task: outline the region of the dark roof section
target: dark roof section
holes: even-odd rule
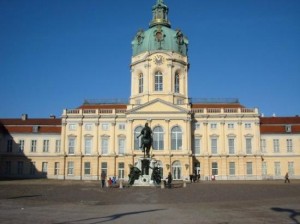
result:
[[[4,134],[15,133],[51,133],[60,134],[61,132],[61,119],[53,118],[39,118],[41,119],[35,118],[37,119],[0,119],[0,133]]]
[[[204,104],[198,103],[196,104],[191,104],[191,108],[193,109],[200,108],[245,108],[244,106],[238,103],[236,104],[219,103]]]
[[[84,104],[77,108],[80,109],[126,109],[127,107],[127,105],[125,104]]]
[[[291,134],[300,133],[300,116],[295,116],[297,117],[260,117],[260,130],[261,134]]]

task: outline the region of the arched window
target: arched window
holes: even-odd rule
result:
[[[143,93],[143,85],[144,87],[143,83],[144,85],[143,80],[143,76],[142,72],[139,76],[139,88],[138,89],[139,93]]]
[[[155,74],[155,91],[163,91],[163,76],[161,72],[159,71],[158,70]]]
[[[172,174],[174,180],[178,179],[176,180],[181,179],[181,178],[182,169],[180,161],[174,161],[172,165]]]
[[[137,138],[137,137],[140,133],[142,129],[142,126],[138,126],[140,127],[135,128],[133,137],[134,139],[134,150],[141,150],[140,145],[141,147],[141,137]]]
[[[164,148],[164,134],[163,129],[159,126],[158,126],[153,129],[153,150],[163,150]]]
[[[172,128],[171,133],[171,150],[181,150],[182,148],[182,131],[180,127],[178,126],[176,126]]]
[[[180,91],[180,84],[179,75],[176,71],[175,77],[175,81],[174,85],[175,93],[179,93]]]

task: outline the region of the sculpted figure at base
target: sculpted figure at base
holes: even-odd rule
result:
[[[131,166],[130,168],[130,172],[128,176],[129,176],[129,184],[132,185],[134,184],[135,180],[138,180],[141,174],[141,170],[139,168]]]
[[[148,123],[145,123],[145,125],[143,129],[141,131],[140,135],[136,137],[139,138],[141,135],[142,137],[142,143],[140,147],[141,149],[142,147],[143,152],[146,153],[147,157],[150,157],[150,150],[152,146],[152,131],[150,127],[149,128]]]

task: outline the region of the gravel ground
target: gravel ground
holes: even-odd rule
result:
[[[185,188],[182,183],[175,183],[172,189],[156,187],[128,187],[100,188],[100,183],[95,181],[69,181],[47,180],[16,180],[12,181],[0,181],[0,223],[54,223],[58,224],[69,223],[77,224],[82,223],[86,224],[103,223],[202,223],[230,224],[235,223],[293,223],[300,224],[300,180],[291,180],[291,184],[285,184],[281,181],[208,181],[196,183],[187,183]]]

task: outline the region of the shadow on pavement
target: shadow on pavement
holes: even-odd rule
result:
[[[274,207],[270,209],[274,210],[272,211],[281,212],[286,212],[290,214],[289,216],[291,220],[293,220],[295,224],[300,224],[300,223],[296,218],[296,216],[300,216],[300,212],[298,212],[293,209],[283,208]]]
[[[54,224],[59,224],[76,223],[80,223],[88,221],[92,221],[88,223],[91,224],[102,223],[107,222],[114,221],[114,220],[122,218],[123,216],[134,215],[143,213],[152,212],[163,210],[166,210],[164,209],[151,209],[153,210],[138,211],[134,212],[130,212],[114,214],[109,216],[98,217],[92,218],[83,219],[70,221],[56,223]]]

